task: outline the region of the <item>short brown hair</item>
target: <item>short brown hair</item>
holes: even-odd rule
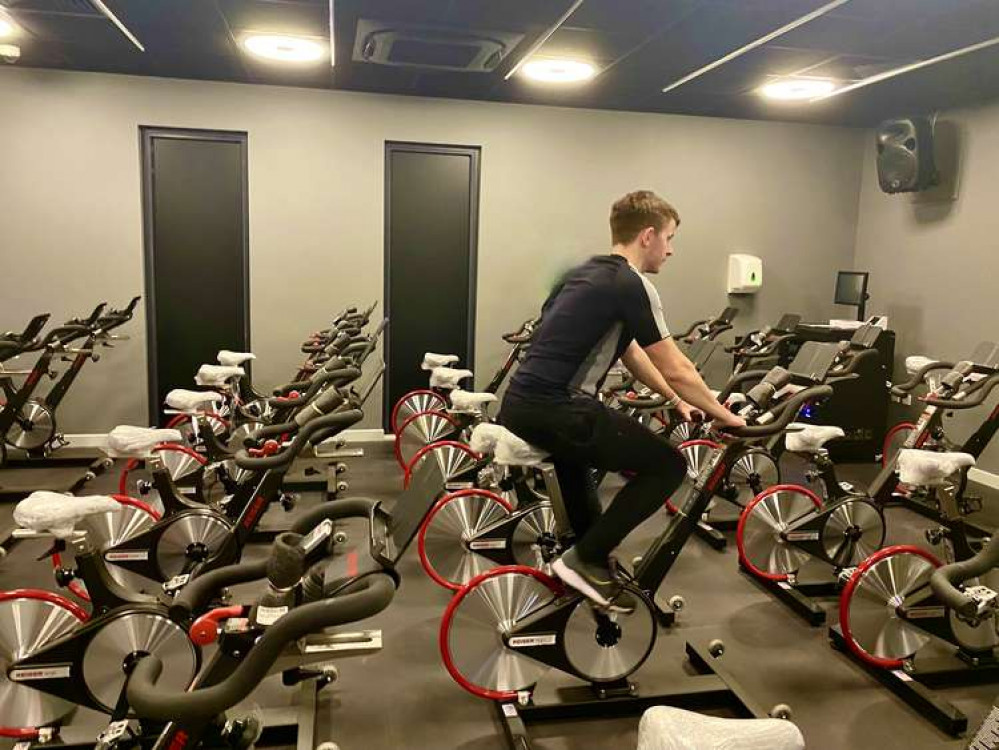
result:
[[[633,241],[644,228],[651,226],[660,233],[672,218],[679,227],[680,220],[677,210],[667,202],[652,191],[646,190],[638,190],[625,195],[613,204],[610,216],[610,223],[613,245],[624,245]]]

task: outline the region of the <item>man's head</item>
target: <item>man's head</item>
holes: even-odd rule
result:
[[[610,223],[613,244],[616,252],[624,255],[642,272],[657,273],[665,261],[672,253],[671,241],[680,222],[677,210],[652,191],[643,190],[629,193],[614,203],[611,210]]]

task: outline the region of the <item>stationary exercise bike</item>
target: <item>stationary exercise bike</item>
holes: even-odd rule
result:
[[[932,617],[930,612],[915,608],[910,616],[906,607],[911,593],[924,584],[932,569],[940,566],[935,556],[919,548],[902,545],[881,550],[863,561],[852,574],[842,595],[840,619],[847,644],[855,655],[871,664],[891,668],[899,668],[927,640],[910,636],[911,624],[932,631],[938,618]],[[968,466],[974,462],[975,455],[969,452],[934,452],[906,448],[899,452],[899,463],[905,458],[910,465],[908,475],[902,470],[899,477],[905,484],[932,486],[946,522],[941,528],[929,530],[927,537],[931,543],[943,546],[945,559],[961,563],[974,557],[982,542],[968,533],[963,517],[979,506],[969,507],[964,500]],[[999,348],[991,344],[991,356],[980,357],[986,362],[964,361],[942,379],[940,388],[926,398],[927,409],[945,410],[970,409],[982,404],[999,383]],[[899,634],[890,638],[874,638],[866,608],[883,597],[886,602],[897,601],[897,607],[882,627]],[[958,641],[958,645],[976,651],[975,643]],[[994,648],[999,642],[993,631],[988,648]],[[963,459],[957,478],[953,479],[957,459]],[[976,352],[983,353],[986,348],[980,347]]]
[[[39,503],[30,508],[18,506],[29,527],[18,531],[23,538],[46,539],[56,534],[74,549],[79,574],[91,593],[91,612],[49,591],[22,589],[0,593],[0,619],[8,629],[0,649],[6,668],[0,678],[6,699],[0,706],[0,736],[47,742],[67,728],[60,726],[76,706],[111,714],[114,722],[125,719],[133,713],[122,697],[137,659],[154,655],[164,662],[158,689],[187,689],[201,668],[201,647],[210,641],[198,640],[193,634],[206,629],[212,617],[196,622],[190,638],[187,630],[211,602],[217,600],[225,587],[260,579],[275,570],[275,560],[224,567],[202,577],[175,601],[129,591],[114,580],[87,529],[115,506],[111,498],[66,498],[45,499],[50,506],[38,513]],[[358,515],[358,507],[345,503],[343,507],[326,506],[301,518],[292,529],[298,534],[310,533],[296,545],[296,560],[313,564],[327,555],[332,534],[331,520],[342,515]],[[275,554],[287,553],[287,545],[277,544]]]
[[[237,466],[250,473],[221,509],[214,507],[187,507],[104,549],[104,559],[136,576],[156,582],[169,584],[168,589],[175,590],[185,586],[192,576],[236,561],[269,505],[285,498],[282,488],[284,477],[294,460],[306,446],[319,442],[359,421],[363,413],[335,389],[322,394],[291,422],[270,429],[296,435],[283,449],[276,440],[270,440],[251,453],[240,451],[233,459]],[[291,503],[282,503],[290,510]]]
[[[86,362],[91,359],[96,361],[101,357],[95,350],[96,346],[113,347],[113,341],[124,339],[110,332],[129,321],[140,298],[135,296],[125,308],[104,313],[105,304],[99,305],[87,319],[75,320],[51,331],[36,348],[44,350],[20,389],[14,390],[8,377],[4,379],[3,386],[7,399],[0,417],[0,430],[6,444],[26,452],[29,459],[40,459],[66,444],[61,434],[57,433],[55,412]],[[43,374],[56,375],[49,368],[56,355],[72,363],[43,399],[31,398]],[[0,464],[6,460],[6,445],[0,448]],[[76,339],[85,339],[77,348],[67,348]]]
[[[940,627],[945,623],[939,621],[926,628],[927,632],[954,643],[957,635],[966,641],[968,632],[983,631],[977,642],[979,652],[982,643],[988,644],[993,638],[999,616],[999,594],[992,588],[981,584],[981,579],[999,567],[999,536],[995,536],[974,556],[966,560],[942,565],[931,572],[929,579],[930,596],[919,603],[922,607],[938,605],[944,608],[948,615],[946,624],[950,626],[950,633]],[[995,750],[999,745],[999,707],[994,705],[968,745],[968,750]],[[992,651],[978,656],[980,665],[983,661],[990,666],[996,665],[996,653]],[[964,645],[959,645],[958,654],[965,653]]]
[[[831,395],[832,388],[777,368],[752,394],[753,409],[746,412],[750,426],[733,430],[721,439],[720,448],[704,463],[696,479],[682,490],[676,501],[680,512],[668,519],[664,531],[638,560],[633,574],[618,566],[627,590],[637,601],[637,607],[631,615],[607,614],[535,567],[499,566],[472,579],[455,595],[442,620],[439,642],[446,669],[461,686],[475,695],[504,702],[528,703],[537,681],[549,667],[591,683],[600,695],[633,695],[637,689],[626,679],[649,658],[655,644],[658,622],[671,622],[671,614],[660,609],[653,599],[726,473],[749,441],[765,439],[785,430],[805,403]],[[564,507],[556,485],[547,487],[560,537],[570,532]],[[795,378],[804,386],[798,393],[774,399],[774,393]],[[553,478],[554,470],[544,473]]]
[[[110,714],[111,722],[98,738],[97,747],[108,750],[128,743],[162,750],[219,745],[240,750],[250,747],[262,727],[256,717],[222,716],[251,693],[266,675],[281,671],[285,686],[315,680],[317,690],[337,677],[329,661],[356,655],[368,655],[381,649],[379,631],[341,632],[323,630],[364,619],[389,606],[399,580],[395,570],[435,497],[425,490],[443,484],[434,464],[424,464],[391,514],[381,504],[366,499],[349,499],[315,507],[296,520],[290,535],[277,538],[269,560],[225,566],[197,577],[166,606],[124,604],[81,626],[67,601],[39,604],[41,619],[30,620],[18,633],[24,637],[0,644],[13,650],[8,658],[21,680],[32,680],[40,698],[31,726],[7,726],[5,736],[71,743],[81,731],[69,724],[57,724],[75,704]],[[330,544],[333,522],[352,518],[368,521],[367,545],[340,555]],[[225,587],[266,578],[268,587],[253,605],[227,604],[206,612]],[[217,643],[217,652],[193,680],[187,679],[192,661],[200,667],[201,648]],[[59,675],[39,673],[55,655],[64,657]],[[8,608],[18,611],[29,597],[12,594]],[[100,664],[100,670],[87,672],[89,664]],[[99,553],[91,550],[90,557],[100,563]],[[0,707],[0,721],[8,718]]]
[[[449,405],[446,389],[432,386],[428,389],[418,389],[403,395],[394,405],[390,418],[390,425],[394,434],[399,435],[405,424],[418,414],[430,412],[439,412],[446,411]],[[512,346],[504,362],[486,387],[482,392],[495,394],[515,365],[519,362],[540,322],[540,318],[533,318],[522,323],[518,330],[502,335],[503,340]],[[459,358],[455,355],[427,352],[420,369],[432,373],[437,367],[448,368],[458,362]],[[460,371],[468,373],[467,377],[472,377],[469,371]]]

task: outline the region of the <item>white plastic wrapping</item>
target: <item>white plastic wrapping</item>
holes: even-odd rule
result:
[[[668,706],[656,706],[646,710],[640,721],[637,745],[638,750],[805,750],[804,739],[799,729],[790,721],[779,719],[732,719],[704,715]]]
[[[107,454],[114,458],[143,458],[148,456],[152,448],[161,443],[170,442],[178,442],[182,440],[182,434],[176,429],[160,429],[121,425],[110,431],[107,437]]]
[[[195,377],[195,381],[196,385],[213,387],[224,386],[230,378],[244,376],[245,372],[242,367],[204,364],[199,369]]]
[[[222,401],[224,396],[214,391],[197,391],[182,389],[173,389],[165,396],[165,404],[169,407],[178,411],[187,412],[194,412],[209,404]]]
[[[249,352],[237,352],[229,350],[220,350],[217,354],[217,359],[220,365],[225,366],[239,367],[246,362],[256,359],[256,355]]]
[[[109,496],[78,496],[47,491],[36,491],[16,504],[13,514],[14,521],[21,527],[39,532],[49,532],[59,538],[69,538],[73,534],[76,524],[82,519],[90,516],[119,511],[122,505]]]
[[[468,392],[458,388],[451,391],[450,398],[453,411],[467,413],[479,413],[485,405],[497,401],[497,395],[489,393]]]
[[[920,355],[906,356],[905,363],[906,372],[911,376],[915,375],[917,371],[934,362],[936,360]]]
[[[422,363],[421,368],[426,371],[432,371],[436,368],[441,367],[446,367],[458,362],[460,358],[456,355],[444,354],[439,354],[431,352],[426,352]]]
[[[975,465],[975,458],[970,454],[958,452],[934,452],[915,449],[902,449],[899,453],[897,466],[899,473],[899,478],[902,483],[919,486],[937,486],[943,484],[948,477],[962,469]]]
[[[473,375],[472,371],[465,369],[455,369],[447,367],[436,367],[431,371],[430,382],[431,388],[438,388],[452,390],[460,387],[460,381],[466,378],[471,378]]]
[[[496,444],[494,453],[496,462],[500,464],[512,466],[534,466],[543,462],[550,454],[546,451],[542,450],[531,445],[508,430],[501,427],[502,431]]]
[[[788,451],[802,453],[816,453],[828,442],[834,439],[845,437],[845,433],[840,427],[815,425],[800,423],[791,423],[785,436],[785,444]]]
[[[496,445],[505,429],[502,426],[488,423],[482,423],[474,427],[471,434],[469,442],[469,447],[478,454],[492,454],[495,450]]]

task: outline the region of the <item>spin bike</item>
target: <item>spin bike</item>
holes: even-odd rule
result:
[[[654,598],[719,485],[747,442],[768,438],[785,430],[805,403],[829,396],[833,389],[802,378],[803,390],[776,400],[772,395],[794,377],[782,369],[775,369],[753,394],[759,406],[747,412],[749,425],[721,437],[721,446],[704,465],[695,481],[685,486],[678,498],[679,513],[669,518],[663,531],[638,561],[633,573],[619,566],[627,591],[638,601],[635,611],[627,615],[606,613],[537,568],[505,565],[487,571],[469,581],[453,598],[442,619],[439,640],[444,666],[459,685],[475,695],[498,702],[512,747],[530,747],[522,721],[537,706],[531,702],[539,680],[550,668],[584,681],[590,689],[575,702],[537,709],[545,715],[592,715],[605,706],[620,713],[625,706],[633,709],[677,699],[682,689],[670,695],[644,696],[628,678],[646,662],[654,650],[659,625],[672,622],[672,613],[660,609]],[[547,487],[560,534],[570,533],[557,484]],[[720,644],[714,644],[709,657],[687,644],[692,663],[706,666],[720,650]]]
[[[953,601],[933,600],[926,582],[942,563],[936,555],[916,546],[898,545],[879,550],[859,564],[850,576],[840,598],[839,629],[829,630],[834,645],[850,654],[904,700],[919,707],[920,713],[950,733],[960,733],[966,727],[966,718],[950,704],[918,688],[923,685],[930,687],[999,680],[998,638],[995,624],[984,614],[978,622],[967,622],[966,608],[949,606]],[[967,471],[982,448],[982,427],[967,441],[972,444],[967,452],[940,452],[915,450],[908,446],[899,453],[898,463],[907,462],[898,476],[906,484],[932,487],[944,523],[926,533],[929,543],[943,547],[944,562],[957,562],[956,572],[976,569],[968,561],[990,559],[990,555],[976,556],[992,544],[975,536],[963,518],[981,505],[966,501]],[[979,347],[973,360],[961,362],[941,380],[941,387],[925,399],[930,415],[925,411],[920,423],[933,421],[942,410],[968,409],[981,405],[999,383],[999,347],[990,343]],[[921,659],[918,652],[935,636],[957,647],[946,660]],[[989,420],[999,419],[997,406]],[[986,432],[995,434],[994,422]]]
[[[65,719],[78,706],[112,715],[112,724],[134,714],[122,698],[137,659],[154,655],[163,662],[158,690],[186,690],[199,673],[202,665],[201,647],[213,641],[195,636],[208,630],[219,615],[203,615],[210,603],[221,598],[225,587],[268,577],[272,584],[295,585],[299,580],[287,581],[289,560],[275,560],[275,556],[289,557],[289,539],[274,545],[271,560],[223,567],[197,578],[190,588],[172,601],[127,590],[114,580],[86,528],[109,510],[93,498],[65,497],[45,517],[33,519],[32,528],[18,530],[22,538],[41,539],[53,537],[49,524],[75,527],[67,543],[73,546],[81,578],[85,579],[92,599],[90,612],[55,593],[28,589],[0,592],[0,620],[11,628],[1,647],[6,668],[0,678],[7,699],[0,707],[0,737],[47,742],[58,736],[63,741],[74,739],[63,734],[70,728]],[[317,564],[329,554],[334,518],[367,514],[370,509],[359,500],[336,506],[325,506],[297,521],[293,528],[295,543],[292,557],[299,564]],[[298,664],[317,660],[318,654],[302,653]],[[113,739],[112,735],[102,735],[97,744]],[[332,650],[322,652],[327,659]]]
[[[435,497],[430,488],[442,485],[442,478],[434,464],[424,464],[390,515],[381,503],[353,498],[318,506],[296,520],[290,536],[277,538],[269,560],[225,566],[199,576],[178,593],[168,606],[125,602],[81,625],[87,614],[71,602],[46,592],[24,591],[0,595],[0,621],[9,621],[24,612],[21,628],[0,646],[11,668],[6,674],[17,693],[0,710],[0,735],[69,747],[94,746],[93,734],[64,720],[77,704],[109,714],[112,721],[98,739],[97,748],[108,750],[124,744],[175,750],[219,745],[244,750],[266,729],[255,717],[221,716],[250,694],[265,676],[280,671],[285,685],[315,683],[306,713],[298,718],[299,745],[313,747],[306,721],[315,722],[315,691],[337,678],[330,660],[374,653],[382,647],[380,631],[328,632],[323,629],[364,619],[387,607],[400,580],[396,568]],[[368,521],[367,547],[340,555],[330,544],[333,522],[353,518]],[[230,604],[209,610],[225,587],[262,579],[268,581],[265,592],[253,605]],[[100,567],[100,553],[92,547],[79,557]],[[202,648],[217,643],[216,653],[202,669]],[[30,705],[32,713],[25,717],[23,706]],[[58,673],[49,667],[59,658]]]
[[[991,642],[999,617],[999,593],[978,581],[999,567],[999,536],[995,536],[978,554],[966,560],[941,566],[933,570],[929,578],[930,595],[918,606],[937,605],[944,608],[949,614],[947,618],[951,632],[947,633],[939,621],[925,629],[930,634],[940,636],[958,647],[960,654],[964,649],[964,644],[955,642],[960,634],[966,641],[968,632],[983,631],[978,644]],[[995,750],[999,745],[999,709],[995,704],[969,744],[967,750]],[[989,665],[997,664],[994,651],[982,655]],[[920,591],[924,597],[928,592]]]
[[[269,428],[275,436],[295,434],[291,442],[283,447],[275,440],[269,440],[259,448],[238,452],[233,459],[236,466],[247,471],[247,476],[221,507],[184,507],[111,545],[104,549],[104,560],[134,576],[169,585],[167,590],[175,590],[184,586],[192,576],[238,560],[243,548],[251,537],[265,511],[277,500],[288,510],[293,504],[282,490],[284,478],[292,463],[307,445],[313,445],[357,423],[364,414],[336,390],[330,389],[314,400],[290,422]],[[269,432],[259,438],[273,437]]]
[[[458,361],[457,355],[444,355],[427,352],[420,368],[431,373],[431,387],[427,389],[417,389],[402,396],[394,405],[390,418],[390,425],[398,441],[413,442],[417,449],[452,432],[455,426],[447,417],[446,412],[450,405],[448,391],[454,390],[462,379],[471,377],[472,373],[467,370],[455,370],[450,367]],[[541,319],[535,318],[524,322],[517,331],[502,335],[503,340],[512,346],[502,365],[482,392],[492,394],[497,392],[514,366],[519,362]],[[407,457],[411,457],[414,451],[405,446],[402,452]],[[442,368],[451,371],[434,374],[435,368]],[[413,432],[412,438],[404,435]]]
[[[66,444],[62,435],[57,432],[55,412],[86,362],[91,359],[96,361],[101,357],[95,350],[97,345],[110,348],[113,341],[125,338],[110,332],[129,321],[140,298],[135,296],[125,308],[104,313],[105,303],[100,304],[87,319],[75,320],[51,331],[36,348],[44,350],[20,389],[14,390],[7,378],[3,384],[7,401],[0,415],[0,431],[4,436],[4,442],[12,447],[25,451],[29,459],[42,459]],[[56,355],[71,362],[70,366],[42,399],[31,398],[43,374],[56,375],[49,368]],[[67,348],[76,339],[86,339],[78,348]],[[0,449],[0,464],[6,460],[6,446]]]

